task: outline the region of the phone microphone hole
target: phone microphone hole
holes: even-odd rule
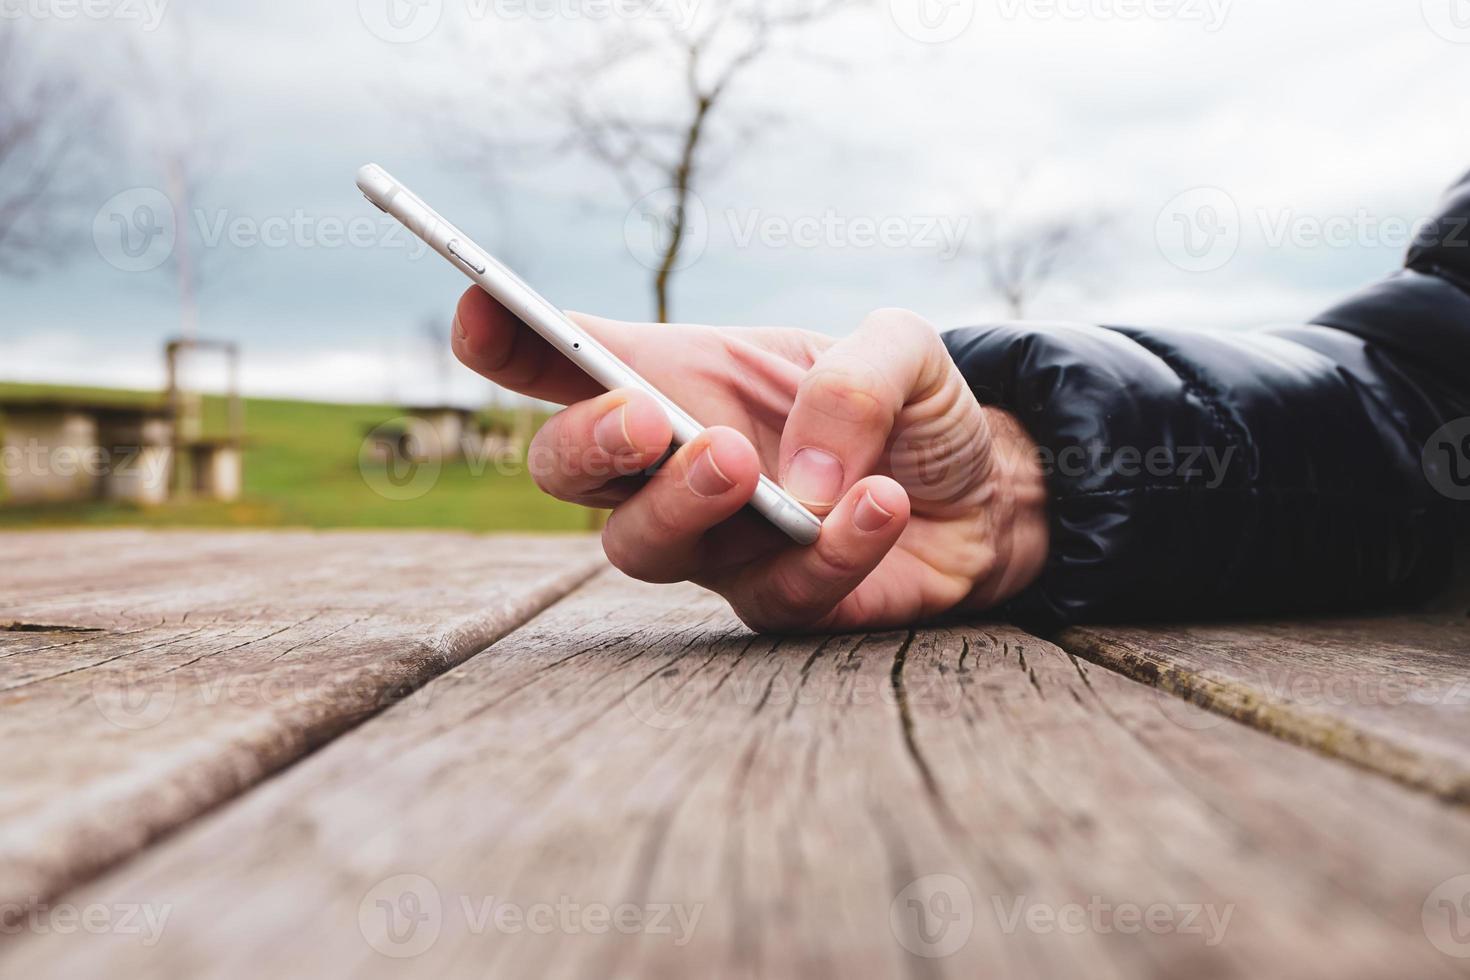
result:
[[[573,350],[580,350],[580,346],[581,346],[579,342],[575,342],[571,345]]]

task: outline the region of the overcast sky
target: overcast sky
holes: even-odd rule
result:
[[[712,170],[699,190],[700,248],[674,284],[674,317],[713,323],[782,323],[842,334],[874,306],[907,305],[945,327],[1005,317],[979,259],[988,220],[1013,229],[1070,215],[1090,219],[1073,263],[1029,305],[1032,318],[1236,328],[1302,319],[1397,266],[1412,225],[1470,162],[1470,0],[881,0],[826,19],[797,35],[739,79],[716,119]],[[201,332],[241,342],[250,392],[337,399],[419,399],[439,394],[424,322],[445,330],[463,279],[434,255],[421,255],[358,196],[351,178],[361,162],[378,161],[505,258],[557,304],[614,316],[647,319],[652,311],[647,233],[620,185],[592,162],[534,150],[557,128],[541,114],[530,65],[572,61],[632,16],[611,0],[256,0],[250,3],[102,0],[89,17],[68,0],[0,0],[0,10],[30,33],[45,65],[69,65],[114,94],[109,126],[88,135],[98,172],[70,217],[71,258],[28,279],[0,278],[0,378],[150,386],[161,384],[161,345],[180,325],[173,257],[123,248],[123,224],[136,229],[167,186],[157,147],[193,125],[160,102],[139,71],[180,82],[205,104],[207,167],[189,221],[202,264]],[[654,115],[682,99],[679,77],[654,60],[588,87],[592,100]],[[474,164],[474,147],[488,134],[534,148],[512,162]],[[648,17],[701,17],[714,0],[667,0]],[[485,388],[455,366],[451,397],[473,402]]]

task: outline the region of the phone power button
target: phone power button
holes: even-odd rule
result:
[[[450,254],[461,263],[479,275],[487,271],[483,258],[471,249],[464,245],[457,239],[451,239],[446,246]]]

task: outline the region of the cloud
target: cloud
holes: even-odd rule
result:
[[[982,207],[1009,204],[1017,221],[1075,210],[1106,210],[1114,219],[1078,276],[1041,294],[1035,315],[1092,320],[1239,325],[1304,317],[1395,265],[1398,251],[1373,241],[1330,247],[1272,244],[1257,215],[1289,213],[1320,223],[1359,213],[1413,219],[1432,207],[1440,189],[1470,164],[1470,62],[1427,24],[1419,5],[1352,0],[1160,0],[1148,9],[1217,11],[1223,18],[1127,17],[1128,0],[976,0],[974,22],[948,44],[919,44],[896,28],[886,2],[852,11],[763,63],[732,92],[730,111],[764,121],[699,190],[712,214],[758,214],[789,226],[831,212],[847,228],[896,215],[972,221]],[[468,167],[447,159],[414,114],[451,97],[470,108],[504,105],[485,66],[604,30],[597,22],[467,15],[469,0],[445,0],[445,26],[420,43],[391,44],[368,29],[353,3],[318,5],[272,0],[247,5],[210,1],[169,7],[158,31],[143,34],[126,24],[91,25],[99,82],[117,79],[124,46],[163,60],[184,35],[220,141],[219,167],[205,181],[199,206],[256,223],[304,213],[310,221],[370,214],[350,184],[354,167],[371,158],[388,165],[507,258],[556,303],[630,318],[648,315],[649,273],[623,244],[627,202],[609,176],[584,160],[545,160],[509,170]],[[388,248],[323,248],[290,241],[285,247],[221,246],[204,255],[203,330],[242,342],[252,391],[357,398],[437,385],[434,360],[384,354],[415,349],[424,318],[447,318],[464,280],[432,256],[415,262]],[[712,234],[706,252],[675,282],[675,315],[710,322],[788,323],[840,334],[874,306],[906,304],[947,325],[1000,315],[969,248],[945,263],[922,249],[856,249],[849,236],[802,242]],[[0,281],[0,374],[130,384],[158,374],[155,353],[179,320],[172,268],[127,275],[104,263],[87,242],[95,206],[128,187],[166,184],[144,138],[77,218],[83,241],[69,264],[29,281]],[[1237,205],[1244,226],[1237,253],[1219,269],[1187,274],[1162,257],[1154,226],[1169,201],[1195,187],[1221,188]],[[605,96],[635,110],[679,101],[678,80],[649,68],[622,74]],[[117,84],[119,119],[137,119],[139,91]],[[513,113],[487,123],[546,126]],[[475,398],[474,379],[456,368],[456,383]]]

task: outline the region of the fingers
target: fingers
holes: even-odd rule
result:
[[[639,491],[613,511],[603,532],[604,550],[614,566],[633,577],[652,582],[670,582],[699,577],[705,563],[706,533],[738,512],[753,496],[760,475],[759,460],[752,444],[736,430],[724,427],[712,427],[675,453]]]
[[[727,596],[739,617],[755,630],[777,632],[820,628],[842,601],[867,578],[893,547],[909,522],[910,502],[901,485],[886,477],[872,475],[853,485],[824,521],[818,541],[808,548],[786,549],[771,559],[741,568],[736,581],[728,584]]]
[[[472,286],[461,296],[453,322],[451,346],[458,359],[468,367],[502,386],[532,397],[568,404],[592,397],[603,392],[602,387],[478,286]],[[577,317],[577,322],[602,343],[626,359],[627,340],[623,335],[626,325],[615,321],[589,317]]]
[[[922,399],[943,383],[949,358],[933,327],[917,315],[900,310],[881,310],[869,315],[855,332],[819,354],[801,382],[782,435],[779,472],[782,485],[817,514],[826,514],[859,478],[874,471],[897,419],[907,403]]]
[[[672,430],[666,414],[649,394],[633,389],[618,389],[577,403],[551,417],[534,437],[528,455],[528,467],[541,490],[557,498],[586,506],[609,507],[630,495],[640,482],[625,479],[649,468],[665,454],[672,440]]]

